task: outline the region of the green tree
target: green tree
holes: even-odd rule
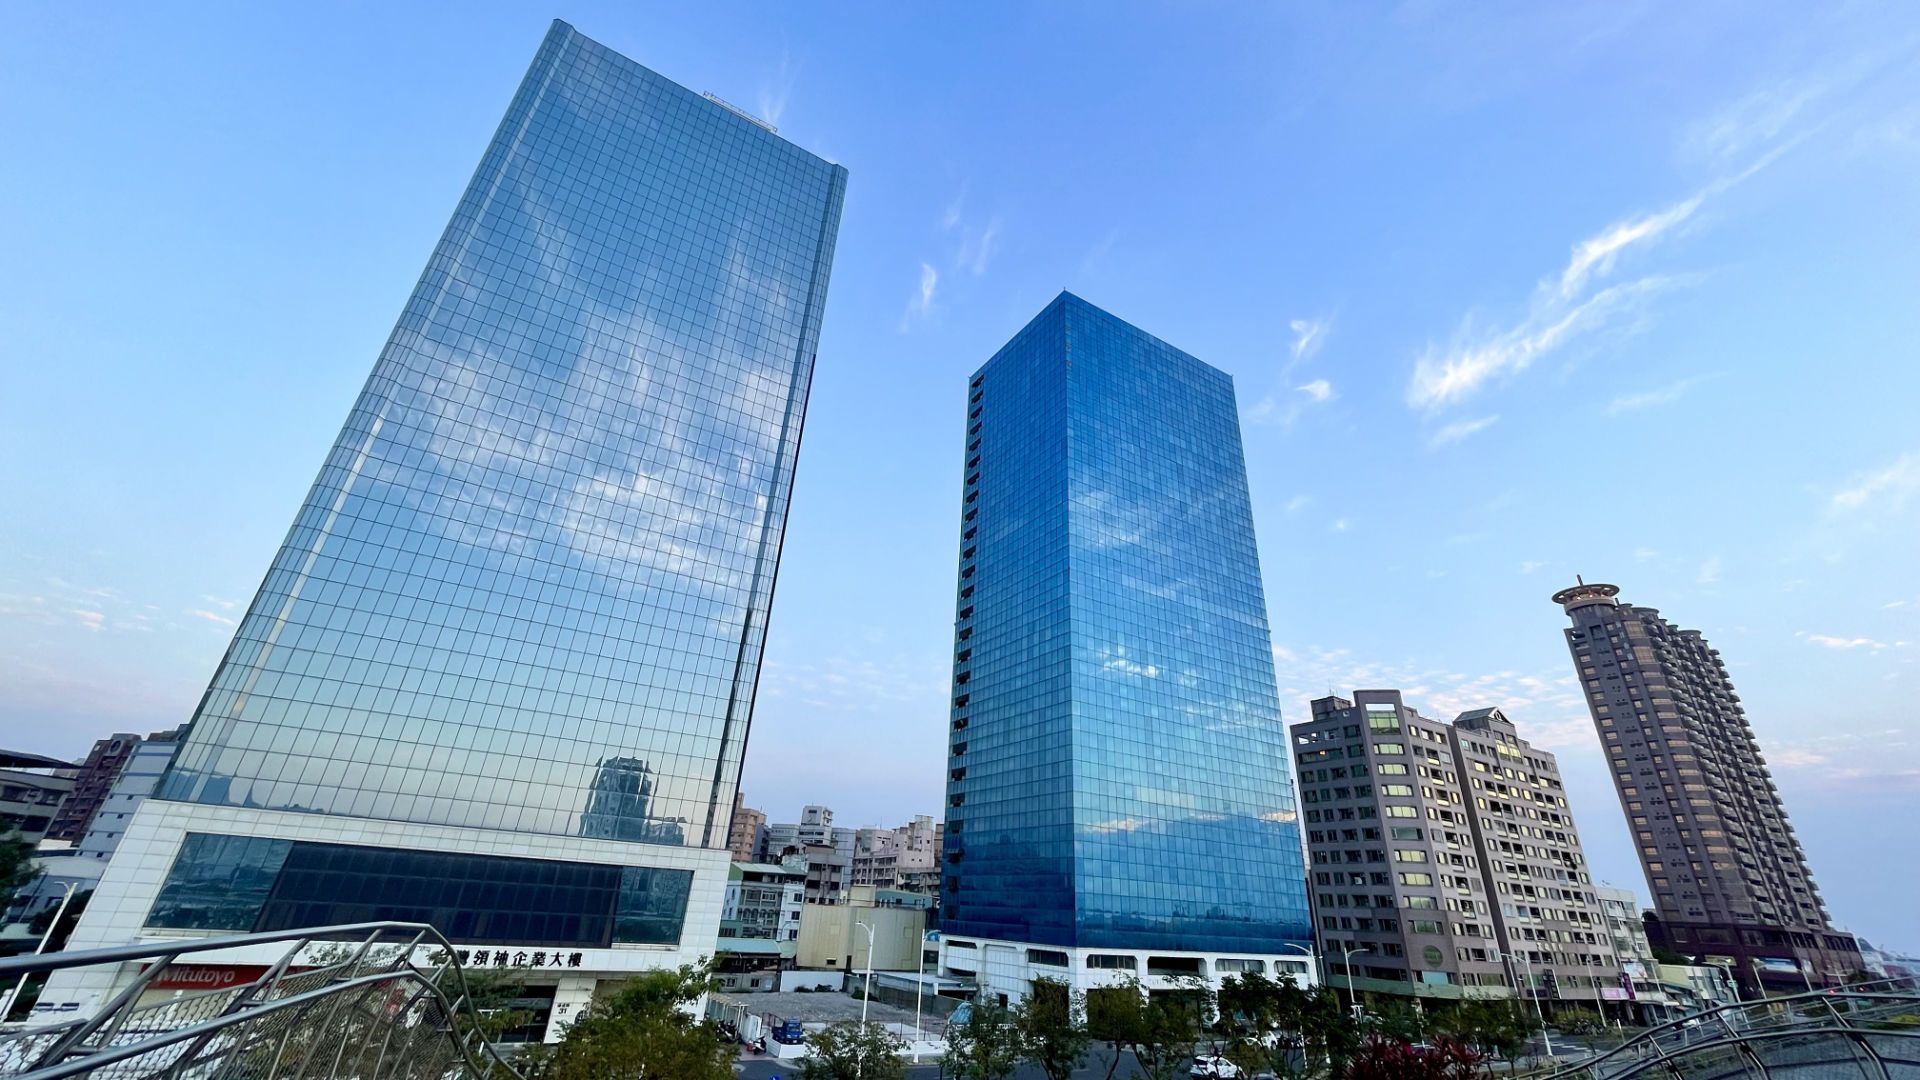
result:
[[[1516,1059],[1524,1050],[1530,1037],[1540,1027],[1534,1015],[1517,1007],[1517,1003],[1475,999],[1461,1002],[1433,1019],[1430,1025],[1432,1030],[1467,1045],[1486,1059],[1500,1058],[1509,1061]]]
[[[963,1080],[1006,1080],[1023,1060],[1022,1040],[1009,1009],[996,1001],[983,999],[973,1002],[963,1023],[949,1023],[946,1032],[946,1050],[941,1064],[944,1074]]]
[[[0,911],[4,911],[18,892],[38,878],[43,871],[33,865],[34,848],[17,829],[0,837]]]
[[[661,970],[642,973],[604,1001],[594,1002],[569,1025],[542,1065],[541,1080],[731,1080],[733,1052],[706,1026],[682,1008],[693,1003],[712,986],[709,967],[688,965],[675,970]]]
[[[1065,982],[1041,977],[1035,980],[1032,991],[1013,1011],[1013,1023],[1021,1039],[1023,1056],[1037,1065],[1049,1080],[1067,1080],[1087,1057],[1092,1040],[1082,1019],[1086,1008],[1084,996],[1073,992]]]
[[[1592,1010],[1577,1008],[1561,1010],[1555,1017],[1555,1024],[1558,1029],[1572,1035],[1590,1035],[1606,1030],[1606,1022],[1600,1014]]]
[[[802,1063],[801,1076],[804,1080],[904,1080],[906,1073],[899,1051],[904,1044],[878,1024],[847,1021],[834,1024],[807,1037],[810,1054]]]
[[[1366,1025],[1372,1033],[1393,1042],[1404,1043],[1416,1043],[1423,1040],[1427,1031],[1426,1015],[1408,999],[1396,997],[1381,997],[1369,1002],[1370,1017]]]
[[[1129,975],[1122,983],[1088,993],[1086,1003],[1090,1039],[1106,1044],[1111,1050],[1107,1075],[1111,1080],[1123,1049],[1134,1054],[1138,1076],[1151,1080],[1172,1080],[1186,1076],[1193,1052],[1216,1008],[1213,993],[1202,980],[1195,978],[1179,980],[1175,988],[1150,995],[1135,976]]]

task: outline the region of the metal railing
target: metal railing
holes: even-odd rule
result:
[[[1753,1077],[1765,1080],[1920,1080],[1920,980],[1892,979],[1822,991],[1721,1006],[1658,1026],[1604,1054],[1550,1074],[1545,1080],[1626,1080],[1646,1073],[1672,1080],[1730,1080]]]
[[[131,1080],[519,1080],[519,1075],[488,1043],[468,984],[450,943],[426,924],[381,922],[153,943],[0,960],[0,985],[28,974],[144,963],[137,975],[92,1015],[0,1033],[0,1076],[12,1080],[55,1080],[67,1077]],[[285,943],[287,949],[253,981],[140,1003],[184,957],[240,947]]]

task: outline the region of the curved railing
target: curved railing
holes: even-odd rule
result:
[[[55,1080],[66,1077],[132,1080],[519,1080],[518,1074],[487,1042],[471,992],[450,943],[426,924],[382,922],[143,944],[0,960],[0,985],[10,985],[23,975],[144,962],[138,976],[91,1016],[0,1032],[0,1076],[12,1080]],[[190,992],[141,1005],[141,998],[181,958],[228,949],[285,943],[289,946],[256,980],[234,986]]]
[[[1651,1029],[1611,1051],[1549,1075],[1546,1080],[1622,1080],[1648,1073],[1674,1080],[1732,1080],[1741,1076],[1776,1080],[1920,1080],[1920,982],[1910,979],[1892,979],[1829,990],[1716,1007]]]

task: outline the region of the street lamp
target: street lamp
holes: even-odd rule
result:
[[[924,983],[924,965],[926,946],[929,941],[940,941],[940,931],[927,931],[922,933],[919,958],[919,968],[916,980],[915,1029],[915,1041],[913,1053],[913,1062],[919,1064],[919,1043],[923,1041],[922,1020],[922,995]]]
[[[52,922],[38,944],[33,955],[40,955],[59,928],[64,913],[73,896],[77,882],[67,882],[65,886],[64,896],[56,911]],[[0,1006],[0,1022],[4,1022],[21,992],[23,991],[29,975],[24,972],[18,981]]]
[[[871,996],[873,955],[875,946],[875,935],[873,927],[869,923],[856,921],[855,925],[866,932],[868,940],[867,960],[862,1000],[861,1021],[864,1042],[865,1029],[868,1021],[868,1008]],[[858,1075],[864,1075],[864,1050],[858,1065]]]
[[[1551,1058],[1553,1054],[1550,1037],[1546,1029],[1544,1014],[1538,994],[1534,990],[1528,958],[1523,954],[1503,953],[1502,956],[1509,960],[1519,960],[1525,983],[1536,1009],[1536,1014],[1541,1023],[1541,1034],[1546,1055]]]
[[[1284,943],[1285,947],[1299,951],[1308,957],[1312,966],[1314,982],[1319,985],[1325,981],[1320,969],[1320,959],[1318,953],[1313,949],[1309,947],[1291,943]]]
[[[1353,954],[1371,954],[1370,948],[1362,947],[1348,947],[1343,950],[1343,968],[1345,972],[1344,978],[1348,992],[1350,1012],[1358,1019],[1358,1012],[1357,995],[1352,984],[1350,959]]]

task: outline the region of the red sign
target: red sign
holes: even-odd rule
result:
[[[174,964],[163,971],[148,984],[148,989],[203,990],[225,989],[253,982],[265,975],[269,968],[265,965]],[[288,975],[309,969],[304,967],[288,968]]]

